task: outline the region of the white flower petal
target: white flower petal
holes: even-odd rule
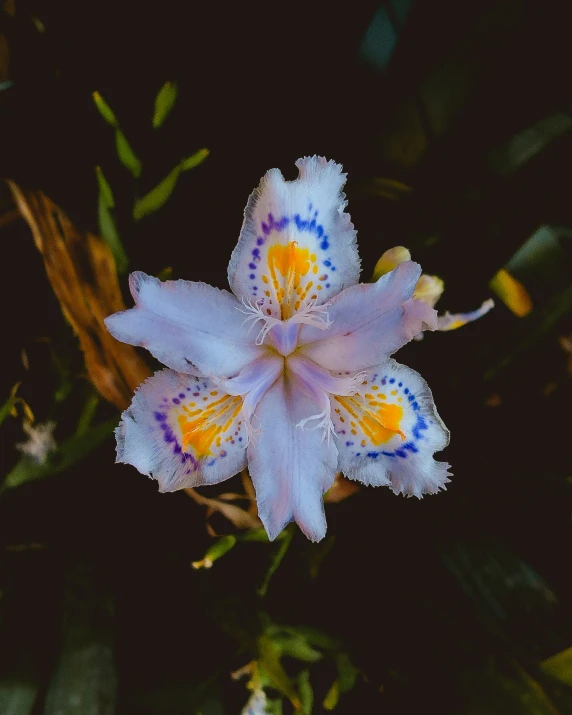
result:
[[[161,491],[166,492],[188,487],[218,483],[236,474],[246,466],[247,429],[241,414],[243,403],[242,397],[229,395],[209,380],[167,370],[163,370],[150,377],[137,391],[130,407],[123,413],[121,422],[116,431],[117,443],[117,461],[133,465],[142,473],[158,480]]]
[[[333,483],[337,464],[337,450],[333,439],[324,439],[324,430],[301,427],[300,423],[329,408],[327,396],[322,390],[308,390],[289,370],[282,379],[277,380],[261,400],[255,413],[261,425],[261,432],[256,440],[248,446],[249,471],[255,488],[259,514],[270,539],[274,539],[291,520],[296,521],[306,536],[313,541],[319,541],[327,533],[323,502],[323,496]]]
[[[433,454],[448,445],[449,434],[436,411],[430,390],[421,376],[411,369],[390,360],[370,371],[363,381],[358,394],[350,397],[331,397],[332,416],[338,441],[339,469],[348,477],[370,485],[388,485],[394,492],[420,497],[426,493],[437,493],[448,480],[448,464],[434,461]]]
[[[228,291],[222,291],[205,284],[180,280],[162,282],[141,272],[137,272],[130,275],[130,289],[137,305],[132,309],[120,312],[108,317],[105,322],[112,335],[122,342],[145,347],[158,359],[166,365],[180,372],[198,375],[203,374],[227,377],[235,375],[252,360],[264,354],[266,349],[255,345],[244,323],[244,315],[238,310],[240,303]]]
[[[287,319],[310,302],[323,303],[346,287],[357,283],[360,268],[354,229],[349,216],[344,210],[346,204],[342,189],[346,178],[339,165],[320,157],[302,158],[295,162],[301,175],[294,181],[286,181],[278,169],[269,170],[248,201],[239,241],[232,255],[228,270],[229,283],[236,296],[247,301],[260,302],[266,315],[279,319]]]
[[[299,334],[299,343],[302,353],[327,369],[341,372],[366,369],[382,362],[422,330],[436,328],[436,312],[426,304],[410,299],[421,272],[419,265],[410,261],[401,264],[394,270],[384,275],[375,284],[361,284],[350,287],[332,299],[328,312],[332,324],[326,332],[311,326],[302,325]]]
[[[456,329],[476,320],[487,314],[494,306],[494,302],[492,299],[488,299],[476,310],[466,313],[462,313],[452,314],[447,312],[443,315],[438,317],[438,330],[443,331],[448,331]]]

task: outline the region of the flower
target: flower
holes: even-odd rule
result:
[[[269,712],[266,707],[267,705],[267,699],[264,691],[259,689],[254,691],[245,706],[241,712],[241,715],[264,715]]]
[[[248,465],[255,489],[260,517],[271,540],[293,519],[311,540],[321,540],[326,531],[323,497],[339,471],[368,485],[387,485],[396,493],[418,496],[439,491],[448,480],[447,464],[434,461],[433,454],[448,444],[448,433],[436,411],[429,388],[420,375],[389,357],[422,330],[437,328],[436,311],[411,297],[421,273],[419,265],[407,260],[372,284],[358,284],[360,265],[354,228],[346,211],[341,166],[319,157],[298,159],[299,178],[288,183],[277,169],[269,170],[248,201],[240,237],[229,264],[228,276],[232,293],[202,283],[160,280],[137,271],[129,277],[135,308],[111,315],[105,323],[117,340],[145,347],[167,367],[141,385],[117,430],[117,459],[158,480],[161,492],[212,484],[233,476]]]
[[[15,445],[18,450],[38,464],[44,464],[49,453],[55,451],[57,447],[55,440],[52,433],[56,425],[52,420],[45,423],[40,423],[34,426],[29,421],[24,421],[22,426],[28,437],[26,441]]]
[[[486,299],[478,309],[467,313],[452,314],[447,312],[437,318],[437,331],[448,331],[456,329],[476,320],[486,314],[494,307],[493,299]],[[444,281],[436,275],[422,274],[419,279],[413,293],[413,298],[423,302],[434,308],[444,291]],[[401,263],[412,260],[408,249],[402,246],[397,246],[385,251],[375,266],[372,280],[377,280],[383,275],[393,270]],[[420,340],[423,336],[422,331],[415,337]]]

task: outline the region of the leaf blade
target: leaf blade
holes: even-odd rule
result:
[[[176,82],[171,81],[167,81],[161,88],[155,98],[154,112],[152,120],[152,126],[156,129],[160,128],[174,107],[178,94],[178,88]]]
[[[115,138],[117,155],[122,165],[130,171],[134,178],[138,179],[141,175],[142,165],[140,160],[135,153],[122,130],[116,127]]]

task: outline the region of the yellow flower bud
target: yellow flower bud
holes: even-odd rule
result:
[[[377,281],[380,277],[393,270],[400,264],[411,259],[411,255],[408,249],[402,246],[397,246],[385,251],[375,266],[372,278],[372,282]]]
[[[422,274],[418,281],[412,297],[427,304],[431,307],[434,307],[444,291],[444,281],[436,275]]]

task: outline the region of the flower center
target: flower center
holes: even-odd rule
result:
[[[260,320],[262,324],[255,340],[256,345],[262,345],[266,337],[270,332],[269,341],[277,352],[286,357],[296,350],[298,338],[298,331],[301,324],[310,325],[326,331],[331,325],[327,310],[329,303],[318,305],[313,301],[303,306],[291,317],[287,320],[282,320],[265,314],[263,299],[247,301],[242,297],[243,308],[237,309],[247,316],[244,323],[251,322],[250,330]]]

